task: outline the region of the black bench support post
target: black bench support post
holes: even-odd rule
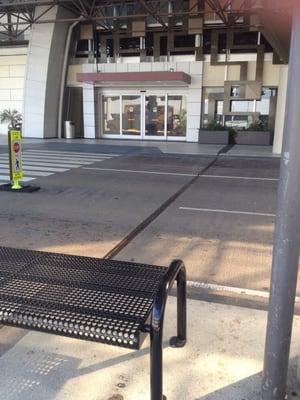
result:
[[[187,333],[186,335],[187,329],[187,311],[186,313],[187,308],[186,304],[187,300],[186,295],[186,270],[183,264],[181,269],[177,276],[177,336],[170,338],[170,347],[183,347],[186,343]]]
[[[171,339],[171,345],[174,344],[174,347],[181,347],[185,345],[186,341],[186,277],[185,266],[181,260],[174,260],[170,265],[164,277],[153,304],[151,327],[150,333],[151,345],[150,351],[151,373],[151,400],[166,400],[166,398],[163,394],[163,331],[164,315],[167,298],[175,280],[177,279],[178,288],[177,289],[177,314],[178,318],[177,325],[177,336]]]

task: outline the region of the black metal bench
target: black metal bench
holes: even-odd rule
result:
[[[68,255],[0,247],[0,324],[104,343],[139,350],[146,335],[150,333],[151,387],[151,400],[159,400],[166,399],[163,395],[162,341],[165,306],[168,294],[175,280],[177,280],[177,335],[169,340],[172,347],[183,347],[186,342],[186,272],[182,261],[175,259],[168,268],[149,265],[115,261]]]

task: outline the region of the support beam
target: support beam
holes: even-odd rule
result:
[[[285,399],[292,327],[299,261],[300,235],[300,159],[299,155],[300,143],[300,118],[298,97],[300,92],[300,1],[295,1],[294,5],[292,34],[288,83],[284,138],[278,194],[278,209],[276,221],[272,271],[269,308],[265,354],[262,388],[262,400],[281,400]]]

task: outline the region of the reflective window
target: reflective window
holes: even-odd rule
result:
[[[253,117],[245,115],[246,116],[236,115],[226,115],[225,118],[225,126],[228,127],[230,127],[239,130],[247,129],[254,121]]]
[[[232,86],[231,89],[231,97],[239,97],[240,95],[240,86]]]
[[[167,132],[168,136],[186,136],[187,115],[186,108],[186,96],[168,96],[167,120]]]
[[[235,112],[242,113],[240,112],[246,113],[250,113],[255,111],[255,105],[254,100],[249,101],[245,100],[233,100],[235,101],[231,101],[231,112]]]
[[[122,96],[122,131],[123,135],[141,135],[141,96],[137,95],[132,95],[130,96]]]
[[[164,136],[165,126],[165,96],[158,96],[152,95],[154,96],[146,96],[145,101],[145,134],[149,136]]]
[[[102,96],[102,126],[104,134],[120,134],[120,96]]]

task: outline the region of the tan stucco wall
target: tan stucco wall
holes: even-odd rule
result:
[[[216,87],[224,85],[225,75],[225,66],[211,66],[209,61],[204,62],[203,86],[214,86]],[[272,61],[264,61],[263,84],[265,86],[273,86],[278,87],[280,78],[280,65],[273,65]],[[227,69],[227,80],[239,80],[240,76],[240,67],[235,65],[229,65]],[[248,61],[248,80],[255,80],[256,65],[256,61]]]
[[[203,85],[204,87],[209,86],[224,86],[225,72],[225,67],[223,66],[212,66],[211,67],[210,62],[204,62],[203,75]]]
[[[70,86],[82,86],[81,83],[77,82],[76,77],[77,73],[83,72],[82,71],[82,65],[70,65],[68,69],[67,80],[67,85]]]

